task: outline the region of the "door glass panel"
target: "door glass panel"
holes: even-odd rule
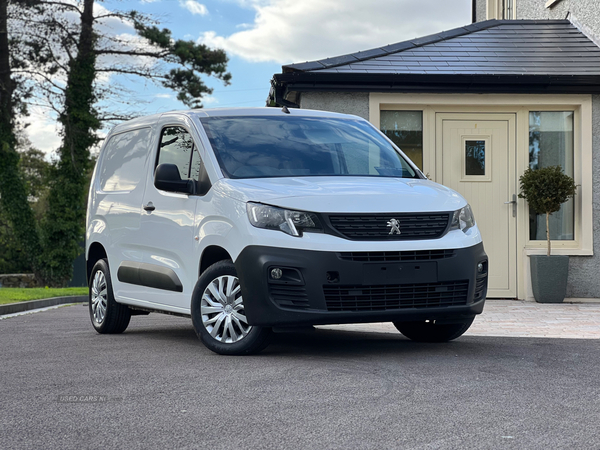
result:
[[[423,171],[423,140],[422,111],[380,111],[380,127],[382,132],[395,144]]]
[[[465,140],[465,175],[485,175],[485,140]]]
[[[183,127],[167,127],[162,132],[157,166],[164,163],[174,164],[179,168],[181,180],[192,178],[197,180],[201,164],[199,156],[194,149],[194,144],[191,136]]]
[[[574,144],[573,125],[574,112],[570,111],[531,111],[529,115],[529,163],[531,170],[551,166],[561,166],[566,174],[573,177]],[[560,210],[550,215],[550,236],[552,240],[574,240],[574,206],[573,199],[563,204]],[[546,230],[545,215],[537,214],[530,210],[530,240],[546,240]]]

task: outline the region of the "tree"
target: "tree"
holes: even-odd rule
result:
[[[48,285],[62,285],[71,277],[71,263],[80,250],[78,244],[83,237],[85,212],[85,195],[84,188],[90,168],[90,150],[97,142],[96,132],[103,121],[116,116],[98,111],[96,104],[108,94],[97,81],[100,73],[134,75],[160,83],[166,87],[177,91],[177,98],[188,106],[201,107],[201,95],[213,92],[202,81],[202,75],[214,76],[228,85],[231,75],[226,72],[227,58],[225,52],[208,48],[190,41],[174,40],[169,30],[156,27],[150,19],[135,12],[105,12],[94,16],[94,0],[83,0],[76,3],[42,0],[26,11],[22,10],[15,20],[28,21],[29,27],[18,27],[19,57],[12,60],[21,62],[17,73],[30,76],[28,87],[34,87],[37,94],[42,95],[57,113],[62,127],[62,142],[58,152],[59,159],[53,172],[48,201],[48,213],[42,222],[41,232],[43,252],[39,272]],[[137,42],[98,32],[98,25],[109,17],[132,23],[140,38]],[[68,17],[73,15],[78,17],[77,25]],[[23,205],[22,197],[17,203]]]
[[[15,98],[14,91],[21,86],[18,79],[13,76],[12,67],[16,64],[15,60],[11,61],[10,44],[8,34],[8,0],[0,0],[0,207],[11,228],[10,229],[20,246],[25,259],[37,272],[39,266],[38,259],[40,244],[33,212],[28,203],[28,198],[25,183],[19,169],[19,155],[16,150],[17,140],[15,134],[15,116],[17,111],[25,112],[22,100],[26,98],[27,91],[22,88],[21,95]],[[26,3],[22,1],[22,7],[26,8]]]
[[[537,213],[546,215],[547,256],[551,255],[551,247],[549,215],[560,210],[562,204],[576,195],[577,186],[572,177],[565,174],[561,166],[550,166],[534,170],[528,167],[519,180],[521,191],[518,196],[525,199],[528,203],[530,208]]]
[[[37,221],[44,215],[47,208],[48,177],[51,165],[45,158],[44,153],[32,146],[22,133],[17,133],[17,148],[20,158],[18,166],[19,173],[23,180],[29,202]],[[0,203],[0,273],[17,273],[30,272],[34,270],[30,256],[24,253],[14,231],[12,223],[8,220],[2,203]]]

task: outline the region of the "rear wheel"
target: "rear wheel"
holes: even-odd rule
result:
[[[433,321],[407,322],[393,322],[394,326],[405,336],[410,339],[417,342],[445,342],[453,340],[464,334],[469,328],[474,321],[474,317],[457,323],[445,324],[438,324]]]
[[[191,308],[192,321],[197,335],[207,348],[218,354],[229,355],[244,355],[257,353],[264,349],[269,343],[273,331],[269,328],[253,326],[249,325],[246,317],[240,283],[232,260],[224,260],[211,265],[199,278],[193,293]]]
[[[122,333],[127,327],[130,321],[131,316],[131,312],[127,306],[117,303],[114,298],[110,274],[107,261],[101,258],[94,266],[91,273],[89,288],[89,313],[92,324],[97,332],[103,334],[115,334]]]

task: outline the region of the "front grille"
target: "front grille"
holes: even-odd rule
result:
[[[452,257],[455,255],[455,251],[450,249],[444,250],[403,251],[377,252],[346,252],[338,253],[338,257],[343,260],[362,262],[391,262],[414,261],[438,260]]]
[[[432,239],[441,237],[449,225],[450,213],[391,213],[387,214],[377,214],[329,215],[329,220],[333,228],[346,238],[353,240],[399,240]],[[387,225],[391,219],[396,219],[399,223],[400,234],[390,234],[392,227]]]
[[[269,290],[270,296],[275,303],[280,307],[296,309],[305,309],[309,307],[308,295],[307,294],[304,286],[284,285],[269,284]]]
[[[414,308],[434,308],[466,305],[467,301],[469,284],[468,280],[459,281],[394,285],[353,285],[339,286],[327,285],[323,286],[327,309],[329,311],[378,311]]]

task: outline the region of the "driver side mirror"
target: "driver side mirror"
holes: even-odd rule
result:
[[[163,163],[159,165],[156,169],[154,177],[154,184],[157,189],[172,192],[177,192],[189,194],[195,194],[196,188],[196,183],[192,179],[181,180],[180,173],[178,167],[174,164]]]

